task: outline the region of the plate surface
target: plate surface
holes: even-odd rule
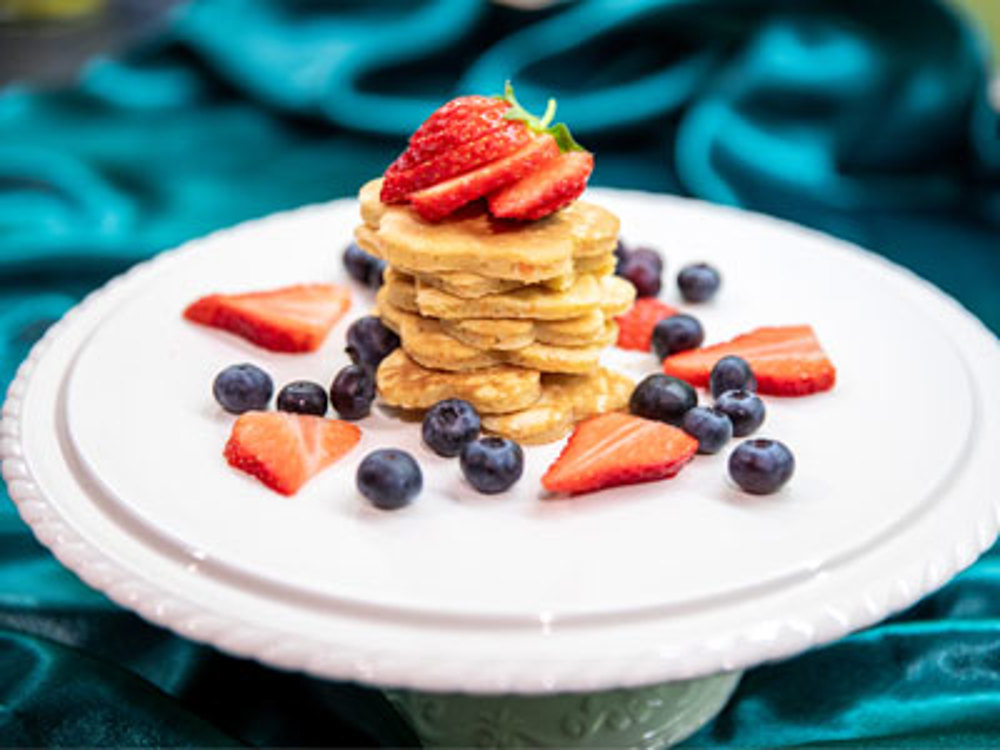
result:
[[[434,689],[531,692],[598,688],[693,676],[783,656],[879,619],[917,598],[969,563],[995,536],[998,432],[1000,399],[983,385],[1000,376],[997,340],[947,298],[914,277],[844,243],[764,217],[667,197],[595,189],[590,196],[619,214],[628,241],[660,247],[667,259],[669,278],[686,261],[707,260],[722,270],[725,282],[716,302],[690,309],[704,322],[709,344],[760,325],[811,323],[839,370],[833,392],[801,399],[767,398],[768,416],[760,435],[782,439],[796,452],[797,475],[779,495],[754,499],[740,493],[726,480],[725,455],[698,458],[675,479],[560,501],[544,501],[538,480],[562,444],[528,449],[526,477],[505,496],[479,497],[461,478],[456,462],[438,458],[420,445],[419,427],[379,412],[363,422],[362,445],[291,498],[283,498],[226,466],[220,455],[233,418],[219,411],[209,392],[214,373],[234,361],[256,361],[280,384],[300,377],[327,383],[347,360],[342,350],[347,324],[370,309],[370,294],[355,287],[352,311],[315,355],[275,355],[182,320],[179,313],[193,298],[212,291],[240,291],[310,280],[345,282],[338,255],[356,223],[356,203],[343,201],[268,218],[205,238],[136,269],[84,303],[38,346],[5,406],[3,449],[12,495],[43,540],[85,579],[156,621],[233,651],[329,676]],[[411,508],[391,514],[371,510],[353,488],[355,466],[370,449],[390,445],[413,451],[425,471],[425,492]],[[640,377],[657,369],[653,356],[611,351],[606,363]]]

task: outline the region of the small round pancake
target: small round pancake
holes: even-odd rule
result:
[[[360,194],[361,212],[366,228],[356,233],[362,246],[396,267],[418,273],[469,272],[493,278],[532,283],[572,273],[574,258],[603,256],[613,251],[617,241],[619,222],[614,214],[596,205],[578,201],[548,217],[534,222],[515,222],[496,220],[480,207],[470,207],[440,222],[427,222],[408,206],[386,206],[378,200],[382,180],[373,180],[362,187]]]
[[[561,439],[579,421],[603,413],[624,409],[628,403],[635,384],[627,377],[603,367],[589,375],[545,375],[542,379],[542,394],[540,399],[530,407],[515,413],[483,416],[482,423],[484,430],[504,436],[523,444],[542,444]]]
[[[505,279],[495,279],[469,272],[449,272],[437,274],[412,274],[422,283],[439,289],[449,294],[467,299],[476,299],[493,294],[500,294],[512,291],[524,286],[522,282]],[[561,292],[571,287],[577,274],[588,273],[600,276],[613,273],[616,261],[612,253],[591,258],[574,258],[574,273],[555,277],[539,282],[544,287]]]
[[[439,401],[449,398],[461,398],[471,403],[481,415],[498,414],[526,409],[541,397],[541,377],[539,372],[518,367],[505,365],[467,372],[449,372],[427,369],[418,364],[400,348],[384,359],[378,369],[376,377],[378,390],[383,400],[389,405],[403,409],[428,409]]]
[[[427,368],[452,371],[465,371],[482,369],[504,364],[516,365],[546,373],[590,373],[598,367],[601,354],[607,342],[581,347],[554,346],[541,343],[532,343],[522,348],[511,350],[483,350],[464,343],[446,333],[438,320],[419,316],[396,308],[387,300],[387,293],[383,288],[378,295],[377,310],[384,323],[400,336],[402,347],[412,359]]]
[[[609,346],[617,340],[617,327],[613,320],[606,318],[601,310],[595,310],[576,318],[552,321],[477,319],[440,321],[444,331],[460,341],[477,348],[493,350],[518,349],[535,342],[557,346]]]

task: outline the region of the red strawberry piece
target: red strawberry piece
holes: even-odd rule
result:
[[[405,202],[405,194],[398,190],[392,177],[397,173],[408,171],[421,164],[462,145],[479,139],[512,123],[503,117],[511,105],[507,102],[494,97],[466,96],[448,102],[433,113],[410,138],[408,147],[386,170],[381,199],[387,203]]]
[[[273,290],[230,295],[215,294],[204,297],[191,304],[184,312],[184,317],[194,322],[225,330],[243,337],[257,345],[270,350],[284,352],[306,352],[316,350],[322,343],[329,331],[350,306],[350,294],[347,288],[329,284],[308,284],[291,286]]]
[[[515,182],[489,196],[489,210],[495,217],[523,220],[536,220],[548,215],[569,204],[583,193],[594,165],[593,155],[585,151],[569,151]]]
[[[469,172],[521,149],[531,142],[532,136],[522,123],[509,122],[477,140],[467,142],[435,156],[407,170],[391,169],[386,172],[381,191],[381,201],[389,203],[405,200],[412,193]]]
[[[551,492],[578,494],[608,487],[645,482],[674,476],[696,453],[698,441],[681,430],[668,424],[622,413],[609,413],[589,419],[578,424],[557,460],[551,465],[542,479],[543,486]]]
[[[626,313],[616,318],[619,329],[617,344],[619,348],[649,352],[651,348],[651,340],[653,328],[660,320],[678,314],[676,309],[654,297],[638,298],[632,308]]]
[[[543,164],[556,158],[560,153],[559,146],[551,136],[543,135],[532,139],[528,145],[510,155],[467,173],[410,195],[411,204],[423,218],[430,221],[440,220],[459,208],[525,176]]]
[[[511,106],[509,102],[496,97],[474,95],[456,98],[439,107],[410,137],[407,152],[415,164],[462,144],[479,138],[509,122],[505,117]]]
[[[230,465],[255,477],[272,489],[282,494],[293,495],[311,478],[350,451],[361,439],[361,431],[357,426],[343,421],[314,416],[281,412],[247,412],[236,420],[223,454]]]
[[[831,389],[835,385],[836,369],[819,344],[811,325],[760,328],[714,346],[686,351],[666,358],[663,367],[665,373],[682,379],[693,385],[704,387],[708,385],[710,372],[717,361],[726,355],[738,355],[748,362],[757,380],[759,393],[786,396],[800,396]]]

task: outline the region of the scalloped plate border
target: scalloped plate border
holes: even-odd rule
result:
[[[469,634],[513,641],[529,646],[518,659],[498,648],[463,654],[453,633],[420,635],[438,646],[425,652],[374,645],[374,635],[367,645],[351,639],[318,639],[221,611],[152,581],[96,547],[62,517],[54,503],[43,494],[28,465],[21,440],[24,399],[39,363],[77,319],[113,290],[137,276],[152,273],[170,257],[192,250],[224,232],[253,232],[265,222],[355,202],[349,199],[260,218],[200,238],[139,264],[86,297],[46,332],[19,368],[0,413],[0,459],[9,494],[37,538],[72,572],[120,605],[180,635],[279,668],[304,671],[319,677],[352,680],[377,685],[437,691],[548,693],[634,686],[748,668],[765,661],[785,658],[867,626],[909,606],[970,565],[997,538],[1000,510],[996,469],[962,491],[976,491],[963,500],[972,519],[961,527],[934,534],[938,542],[932,554],[904,560],[893,573],[858,577],[863,586],[794,610],[796,614],[734,612],[746,618],[710,640],[694,636],[674,640],[667,622],[615,628],[615,634],[601,633],[599,625],[558,630],[542,618],[536,627],[520,633],[505,628]],[[946,306],[950,331],[962,337],[963,350],[979,349],[970,360],[1000,370],[1000,348],[995,337],[958,303],[910,272],[853,245],[772,217],[675,197],[614,190],[594,191],[635,201],[698,204],[700,211],[738,213],[744,220],[781,225],[785,231],[805,234],[858,255],[936,296]],[[1000,449],[1000,395],[988,402],[983,423],[993,448]],[[580,657],[580,645],[605,640],[617,647]],[[409,638],[406,622],[385,625],[387,635]],[[643,647],[616,654],[618,645],[640,635]],[[989,462],[989,448],[974,446],[980,470]],[[921,522],[925,528],[944,510],[936,510]],[[767,604],[771,609],[783,607],[780,601]]]

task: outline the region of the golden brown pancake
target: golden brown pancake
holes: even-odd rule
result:
[[[417,363],[400,348],[384,359],[378,368],[376,379],[379,392],[385,402],[392,406],[412,410],[424,410],[447,398],[459,398],[468,401],[482,415],[503,413],[528,408],[541,397],[541,377],[539,372],[508,365],[502,365],[469,372],[449,372],[426,369]]]
[[[466,371],[487,368],[503,364],[515,365],[547,373],[588,373],[597,369],[602,351],[616,337],[617,331],[612,322],[604,340],[590,346],[576,347],[557,346],[541,343],[532,343],[517,349],[484,350],[461,342],[444,331],[440,321],[400,310],[387,301],[386,289],[378,295],[377,311],[384,323],[399,335],[403,348],[411,358],[426,368],[453,371]]]
[[[397,307],[410,312],[418,312],[424,316],[451,320],[496,319],[564,320],[583,316],[599,310],[608,317],[623,314],[635,300],[635,291],[631,283],[617,276],[595,276],[587,274],[576,277],[572,286],[564,291],[551,290],[539,285],[525,286],[511,292],[486,296],[476,299],[463,299],[426,285],[390,267],[385,273],[385,286],[388,290],[389,300]]]
[[[512,222],[493,219],[484,209],[472,207],[439,222],[427,222],[408,206],[386,206],[378,199],[382,180],[373,180],[362,188],[359,196],[364,225],[355,232],[360,245],[397,268],[420,274],[438,274],[448,272],[469,272],[492,278],[532,283],[573,273],[574,258],[604,256],[614,251],[620,223],[615,215],[596,205],[578,201],[546,218],[531,222]]]
[[[535,404],[515,413],[483,416],[482,423],[484,430],[504,436],[523,444],[541,444],[558,440],[570,431],[577,422],[595,415],[624,409],[627,405],[634,387],[633,382],[628,377],[604,368],[600,368],[590,375],[543,375],[542,380],[542,396]]]

